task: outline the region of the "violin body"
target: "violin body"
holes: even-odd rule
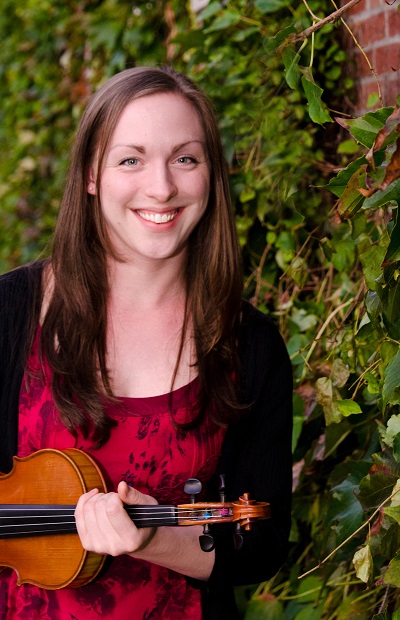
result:
[[[78,449],[57,450],[44,449],[23,458],[14,457],[14,465],[10,474],[0,475],[0,567],[9,567],[17,573],[18,585],[29,583],[45,589],[53,590],[68,587],[80,587],[92,581],[102,569],[106,556],[84,550],[77,532],[74,514],[77,501],[81,495],[95,488],[104,493],[108,491],[99,467],[91,457]],[[209,551],[214,547],[208,527],[212,523],[236,523],[237,528],[250,529],[253,521],[269,518],[269,504],[265,502],[256,502],[246,493],[234,502],[193,503],[177,505],[143,505],[125,506],[128,515],[138,528],[147,527],[204,525],[204,536],[200,536],[200,545],[204,551]],[[198,485],[202,486],[198,480],[188,479]]]
[[[0,477],[0,504],[27,505],[76,504],[81,495],[95,488],[106,493],[106,484],[98,467],[91,457],[79,450],[75,449],[60,451],[45,448],[25,458],[14,457],[14,466],[10,473]],[[18,574],[18,584],[30,583],[49,590],[67,587],[78,587],[84,585],[96,577],[104,564],[105,556],[84,550],[76,533],[64,533],[42,536],[34,535],[25,537],[7,538],[0,538],[0,566],[11,567]]]

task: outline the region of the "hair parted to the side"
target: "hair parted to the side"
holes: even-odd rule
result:
[[[100,445],[108,439],[112,424],[104,412],[105,395],[113,399],[106,363],[106,335],[108,290],[107,255],[120,260],[112,246],[102,217],[99,186],[102,166],[107,147],[120,116],[127,104],[137,98],[162,93],[175,93],[186,99],[198,114],[204,131],[211,179],[209,201],[205,214],[190,236],[186,268],[187,312],[183,328],[182,343],[187,325],[186,320],[189,312],[193,325],[201,392],[201,409],[211,405],[214,417],[219,423],[227,423],[236,416],[241,407],[238,402],[235,378],[238,378],[237,334],[240,316],[242,284],[241,260],[230,196],[229,185],[218,126],[212,104],[191,80],[170,68],[135,67],[121,72],[110,79],[91,98],[77,129],[64,193],[53,239],[51,264],[54,280],[53,292],[42,328],[40,349],[52,368],[53,375],[52,392],[64,424],[75,434],[78,428]],[[87,194],[89,168],[95,163],[97,167],[97,195]]]

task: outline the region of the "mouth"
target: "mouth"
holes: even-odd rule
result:
[[[154,223],[159,224],[167,223],[171,221],[178,215],[179,209],[166,213],[160,213],[156,212],[144,211],[137,210],[136,213],[143,219]]]

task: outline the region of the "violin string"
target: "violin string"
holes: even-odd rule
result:
[[[169,517],[176,516],[202,516],[202,512],[206,512],[209,510],[204,508],[198,509],[190,509],[175,507],[171,510],[167,510],[163,511],[161,506],[157,507],[125,506],[125,509],[128,514],[136,515],[142,518],[148,516],[152,517],[156,515],[166,515]],[[40,512],[47,513],[49,516],[53,513],[60,513],[60,509],[68,515],[74,515],[75,510],[75,506],[68,507],[46,506],[37,506],[33,505],[28,508],[23,504],[20,508],[16,506],[9,507],[4,505],[0,507],[0,518],[11,518],[6,513],[8,512],[17,518],[23,518],[29,512],[38,512],[37,516],[46,517],[46,514],[40,515]],[[226,516],[219,512],[217,516]],[[21,512],[21,517],[17,514]],[[57,516],[62,516],[62,513]]]
[[[58,534],[62,532],[61,526],[71,526],[75,528],[74,506],[69,507],[46,506],[38,506],[30,507],[31,512],[38,512],[34,515],[26,515],[27,507],[22,505],[19,507],[12,507],[0,506],[0,538],[2,530],[8,530],[9,534],[15,533],[21,536],[39,533],[43,534],[50,533]],[[207,519],[207,521],[220,520],[228,516],[217,512],[217,514],[201,514],[207,509],[182,509],[175,507],[173,511],[164,511],[162,506],[150,508],[146,506],[127,506],[126,509],[131,519],[138,524],[150,519],[153,526],[167,522],[171,523],[171,519],[182,518],[192,518],[194,521]],[[14,523],[1,523],[2,520],[9,520],[12,519],[32,519],[32,522]],[[58,520],[54,522],[44,522],[41,526],[41,520],[58,517]],[[52,525],[57,526],[58,530],[44,529],[44,528]],[[7,516],[7,512],[12,513],[13,516]],[[32,529],[36,527],[41,529],[38,530]]]

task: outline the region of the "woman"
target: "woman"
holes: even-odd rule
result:
[[[191,81],[171,69],[141,68],[128,69],[109,80],[92,98],[79,125],[53,243],[51,259],[10,272],[0,279],[1,332],[1,471],[11,470],[13,454],[24,456],[43,448],[81,448],[95,459],[107,480],[109,494],[93,490],[80,498],[74,515],[83,548],[113,557],[96,579],[82,587],[48,591],[29,584],[17,586],[15,573],[7,569],[0,574],[0,618],[157,619],[169,620],[237,617],[232,586],[259,582],[272,576],[285,559],[290,521],[291,464],[291,369],[283,341],[268,319],[241,300],[240,256],[218,128],[210,103]],[[257,523],[243,535],[236,551],[231,527],[217,525],[212,532],[215,548],[206,554],[198,545],[202,527],[136,528],[123,505],[188,502],[182,488],[187,477],[201,478],[207,501],[218,501],[218,478],[224,475],[228,502],[248,491],[255,500],[271,502],[271,518]]]

